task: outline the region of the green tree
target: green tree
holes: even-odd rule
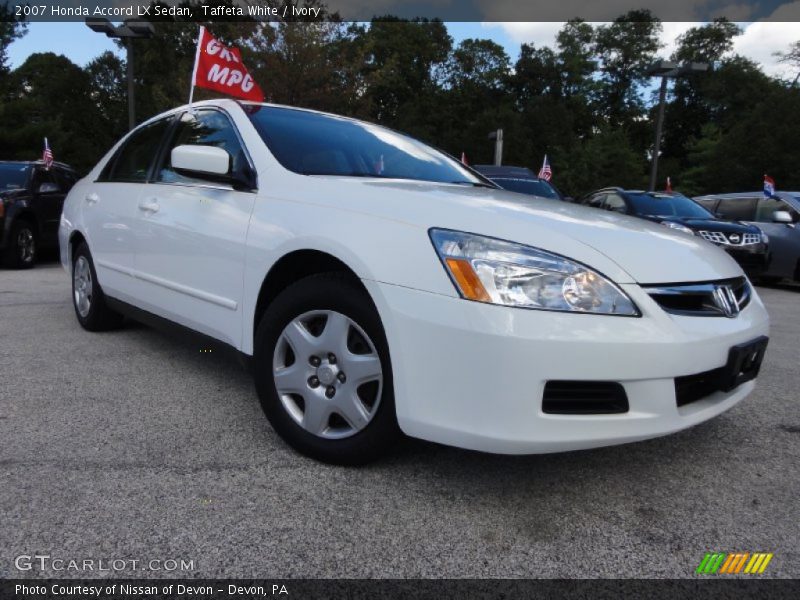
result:
[[[0,5],[0,102],[7,92],[7,80],[9,72],[8,59],[8,48],[12,42],[24,36],[27,30],[27,24],[15,16],[12,11],[11,4]]]
[[[662,28],[661,22],[647,10],[633,10],[616,19],[611,24],[599,26],[596,31],[595,51],[601,61],[602,71],[601,84],[597,95],[598,105],[605,119],[612,125],[628,123],[642,114],[644,107],[641,89],[647,79],[645,72],[647,66],[652,63],[660,46],[659,38]]]
[[[48,53],[33,54],[10,75],[11,100],[0,107],[0,122],[14,125],[0,128],[0,145],[4,150],[4,158],[35,159],[41,156],[43,138],[47,136],[57,159],[67,162],[79,169],[87,169],[110,144],[109,134],[95,118],[96,114],[91,97],[90,80],[87,73],[64,56]]]

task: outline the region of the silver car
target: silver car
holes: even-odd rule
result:
[[[769,238],[771,261],[761,280],[767,282],[777,282],[784,278],[800,281],[800,229],[797,225],[800,220],[800,192],[777,192],[770,198],[760,192],[752,192],[708,195],[695,197],[695,201],[720,218],[730,220],[756,224]]]

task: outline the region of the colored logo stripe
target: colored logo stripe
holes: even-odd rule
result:
[[[763,573],[774,555],[773,553],[754,553],[744,552],[730,553],[708,552],[704,556],[696,570],[696,574],[759,574]]]

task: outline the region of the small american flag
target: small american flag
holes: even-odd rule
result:
[[[549,182],[552,177],[552,172],[547,156],[545,154],[543,163],[538,175],[539,178]]]
[[[462,151],[461,159],[461,163],[465,165],[469,165],[465,152]]]
[[[54,160],[53,153],[49,146],[47,138],[44,138],[44,148],[42,156],[42,160],[44,163],[47,170],[52,167]]]
[[[669,193],[672,193],[673,189],[672,190],[671,179],[669,176],[666,179],[666,184],[665,191]]]

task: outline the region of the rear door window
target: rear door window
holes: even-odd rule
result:
[[[736,198],[734,199],[729,198],[721,200],[716,210],[722,219],[734,221],[753,221],[755,216],[755,210],[757,198]]]
[[[157,153],[163,137],[171,122],[171,118],[166,118],[147,125],[134,132],[111,160],[101,175],[99,181],[132,182],[146,182],[149,170]]]

